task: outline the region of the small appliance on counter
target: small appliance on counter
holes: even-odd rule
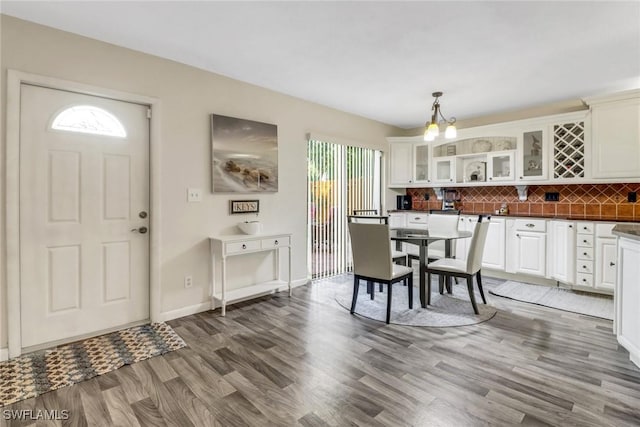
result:
[[[397,198],[397,209],[400,210],[411,210],[412,208],[412,197],[408,195],[398,195]]]
[[[445,189],[443,192],[443,199],[442,210],[453,210],[457,209],[458,203],[460,202],[460,198],[459,194],[457,190],[449,190]]]

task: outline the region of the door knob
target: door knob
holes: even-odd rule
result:
[[[145,211],[141,211],[140,213],[139,211],[139,217],[143,219],[147,217],[148,215],[149,214]]]
[[[140,232],[138,233],[143,234],[147,233],[148,229],[147,227],[141,226],[143,227],[135,228],[131,229],[131,232]]]

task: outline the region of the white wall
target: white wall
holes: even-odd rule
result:
[[[1,188],[0,221],[2,225],[0,257],[0,348],[7,344],[6,317],[6,240],[4,226],[5,197],[6,111],[6,73],[10,69],[159,98],[162,103],[161,134],[162,177],[161,210],[162,224],[161,311],[167,312],[208,301],[208,235],[232,232],[236,223],[243,220],[228,214],[228,202],[232,195],[211,194],[210,183],[209,115],[213,113],[277,124],[279,141],[279,193],[259,195],[261,212],[259,218],[268,230],[286,229],[294,233],[293,246],[293,280],[307,278],[306,248],[306,132],[314,131],[361,143],[366,146],[386,151],[386,137],[399,133],[399,129],[177,63],[2,15],[0,23],[1,37],[1,122],[2,147],[0,163]],[[186,187],[196,187],[204,190],[204,202],[187,204]],[[183,286],[183,276],[188,273],[193,276],[193,288],[186,290]],[[252,263],[257,267],[264,268],[264,260],[257,258]]]

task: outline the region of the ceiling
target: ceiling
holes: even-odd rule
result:
[[[520,2],[362,2],[341,1],[337,2],[214,2],[210,1],[136,2],[71,1],[67,2],[1,1],[0,9],[2,13],[177,61],[300,98],[403,128],[424,126],[433,100],[431,93],[438,90],[445,92],[441,102],[443,114],[461,119],[494,114],[626,89],[640,88],[640,2]]]

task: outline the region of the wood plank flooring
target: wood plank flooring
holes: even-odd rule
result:
[[[339,277],[295,289],[291,299],[284,293],[228,307],[227,317],[220,317],[219,310],[186,317],[169,322],[187,343],[189,347],[119,369],[115,372],[0,409],[0,426],[88,425],[121,426],[450,426],[515,425],[538,426],[640,426],[640,370],[631,363],[611,332],[613,322],[517,302],[489,295],[489,302],[500,309],[494,318],[482,324],[455,328],[427,328],[390,325],[351,315],[333,301],[334,286],[350,286],[350,277]],[[69,410],[69,420],[5,420],[8,411],[30,411],[35,417],[39,410]],[[500,282],[486,278],[487,290]]]

